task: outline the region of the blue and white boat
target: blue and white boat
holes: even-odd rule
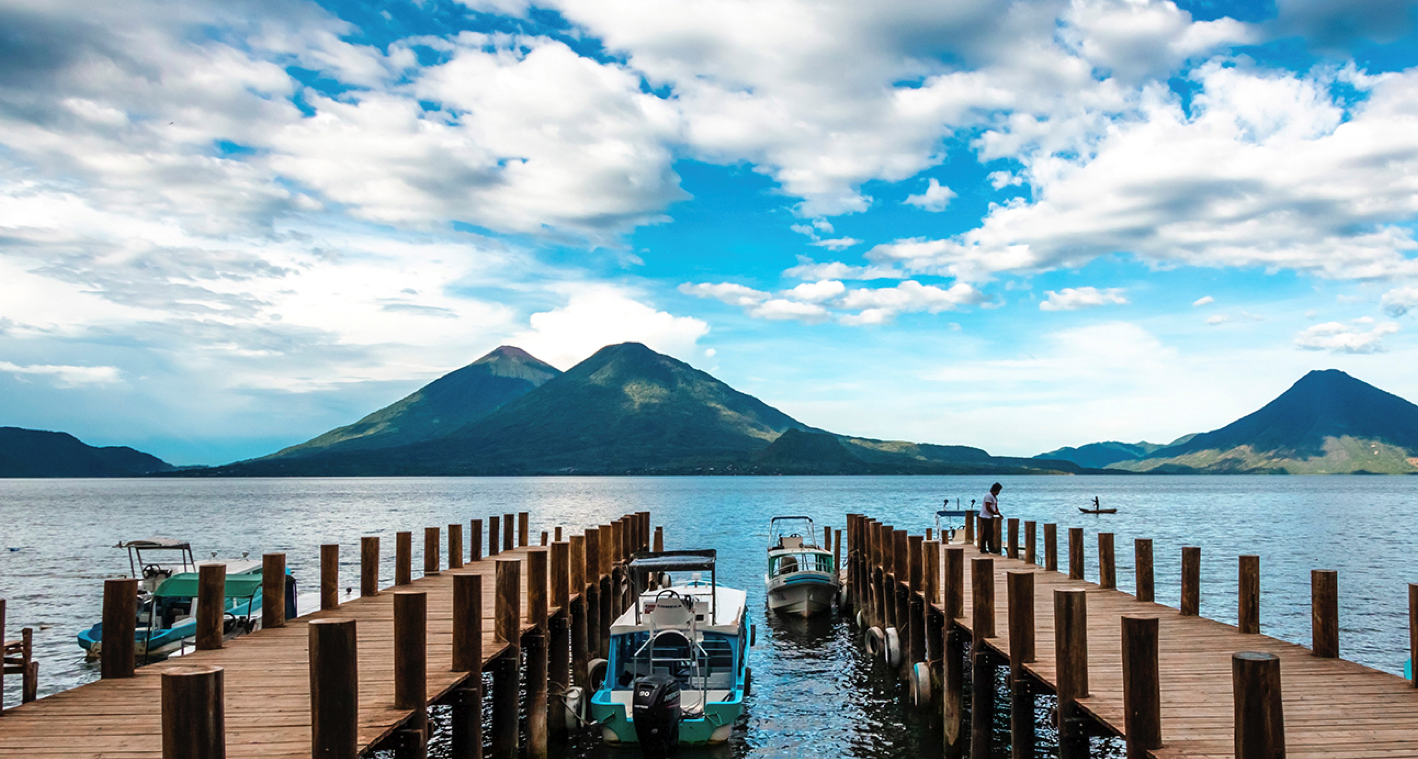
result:
[[[812,519],[805,516],[778,516],[769,521],[768,572],[765,577],[767,606],[776,613],[807,617],[829,611],[840,590],[840,580],[831,552],[816,542],[816,529]]]
[[[645,756],[669,756],[678,745],[716,744],[728,741],[752,684],[746,656],[754,633],[745,616],[746,591],[717,586],[714,550],[638,553],[628,565],[636,603],[613,623],[610,631],[609,660],[604,663],[605,676],[590,701],[590,714],[608,744],[639,744]],[[675,582],[672,573],[691,573],[687,581]]]

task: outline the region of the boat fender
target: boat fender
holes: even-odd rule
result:
[[[590,661],[588,665],[588,680],[592,691],[599,691],[606,678],[608,665],[607,659],[596,658]]]
[[[888,666],[893,669],[899,668],[903,660],[903,652],[899,634],[896,628],[890,627],[885,630],[885,644],[884,659]]]
[[[751,623],[750,628],[750,638],[749,645],[751,648],[756,646],[756,625]]]
[[[837,605],[839,610],[846,610],[849,606],[849,604],[845,587],[839,587],[839,588],[836,598]]]
[[[860,628],[865,628],[866,626],[865,614],[863,611],[859,610],[856,615],[855,622],[856,620],[856,625]]]
[[[878,627],[873,626],[866,630],[863,637],[863,646],[866,652],[870,657],[875,658],[880,656],[884,653],[886,637],[883,631]]]
[[[564,702],[565,706],[564,717],[568,731],[578,731],[585,724],[586,710],[586,704],[584,696],[585,691],[580,687],[572,686],[567,689],[564,696]]]
[[[912,666],[909,677],[912,705],[919,709],[929,708],[931,700],[931,675],[928,665],[923,662],[918,662]]]
[[[752,672],[751,668],[745,668],[745,677],[743,691],[744,698],[751,695],[752,683]]]

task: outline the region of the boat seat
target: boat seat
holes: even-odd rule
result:
[[[781,542],[782,548],[790,550],[802,548],[804,543],[803,537],[799,535],[791,535],[782,537]]]

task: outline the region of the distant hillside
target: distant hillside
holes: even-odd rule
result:
[[[1155,444],[1144,441],[1136,443],[1128,443],[1116,441],[1108,441],[1075,447],[1064,447],[1035,456],[1036,459],[1070,461],[1086,468],[1101,469],[1118,462],[1139,459],[1167,446],[1182,444],[1196,435],[1183,436],[1168,444]]]
[[[233,476],[491,475],[535,474],[1034,473],[1079,470],[1072,463],[993,458],[980,449],[846,438],[819,431],[685,363],[636,343],[608,346],[571,369],[451,433],[409,444],[366,450],[336,447],[295,456],[270,457],[202,471],[202,475]]]
[[[65,433],[24,429],[13,427],[0,427],[0,478],[129,477],[174,470],[173,466],[155,457],[128,447],[92,447]]]
[[[446,436],[558,376],[560,371],[516,347],[501,346],[469,365],[441,377],[401,400],[369,415],[353,424],[332,430],[304,443],[278,451],[273,457],[299,457],[332,450],[356,450],[395,447]]]
[[[1418,406],[1336,370],[1310,371],[1280,396],[1257,411],[1223,427],[1151,453],[1141,459],[1113,464],[1113,468],[1137,471],[1188,473],[1278,473],[1301,474],[1351,473],[1418,473]]]

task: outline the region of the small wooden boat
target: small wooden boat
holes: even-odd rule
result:
[[[816,529],[812,519],[804,516],[776,516],[770,521],[768,555],[768,572],[765,577],[767,605],[776,613],[807,617],[829,610],[840,589],[840,582],[831,552],[818,545],[815,538]]]
[[[1113,514],[1117,513],[1117,508],[1100,508],[1099,499],[1095,496],[1093,503],[1094,508],[1090,509],[1079,507],[1080,513],[1091,514]]]

